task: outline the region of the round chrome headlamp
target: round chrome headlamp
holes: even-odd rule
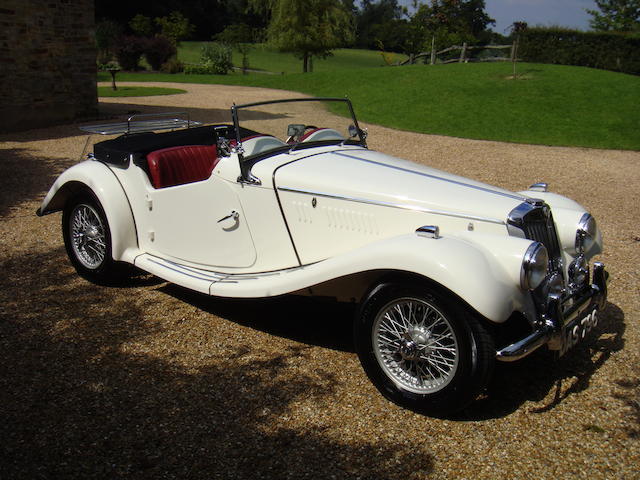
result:
[[[575,244],[576,251],[579,253],[583,253],[591,248],[596,239],[597,231],[597,227],[595,219],[588,213],[585,213],[581,218],[578,224],[576,233]]]
[[[541,242],[534,242],[529,247],[525,253],[522,265],[520,279],[522,288],[526,290],[533,290],[537,288],[546,277],[548,273],[549,257],[546,247]]]

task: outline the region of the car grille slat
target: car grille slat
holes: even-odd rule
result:
[[[536,205],[524,204],[513,211],[509,219],[509,224],[519,229],[524,234],[525,238],[542,243],[546,248],[549,254],[550,262],[550,269],[553,271],[561,271],[561,250],[552,213],[546,204],[541,202]]]

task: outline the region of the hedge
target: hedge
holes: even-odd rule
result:
[[[521,33],[521,38],[518,55],[522,59],[529,62],[583,66],[640,75],[640,36],[618,33],[586,32],[557,28],[531,28]]]

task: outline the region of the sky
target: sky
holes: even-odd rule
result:
[[[591,0],[485,0],[487,14],[496,20],[496,25],[491,28],[498,33],[507,34],[508,27],[515,21],[525,21],[530,26],[545,26],[556,25],[585,30],[589,29],[589,22],[590,16],[586,13],[585,8],[595,9],[595,2]],[[400,0],[400,4],[409,5],[412,0]]]

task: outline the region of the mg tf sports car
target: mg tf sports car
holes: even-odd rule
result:
[[[85,126],[90,133],[112,134],[111,138],[96,144],[88,159],[66,170],[54,183],[36,214],[43,215],[62,210],[62,233],[70,261],[80,275],[97,283],[113,282],[132,270],[127,264],[184,287],[216,297],[255,298],[292,294],[328,297],[357,304],[354,326],[355,347],[367,375],[383,395],[402,406],[433,415],[444,415],[469,405],[488,384],[495,361],[516,361],[542,346],[563,354],[592,330],[606,301],[608,275],[602,263],[589,261],[602,250],[602,237],[593,217],[580,205],[539,183],[516,193],[367,149],[366,133],[358,124],[349,99],[309,98],[233,105],[229,124],[201,125],[182,117],[140,116],[123,123]]]

